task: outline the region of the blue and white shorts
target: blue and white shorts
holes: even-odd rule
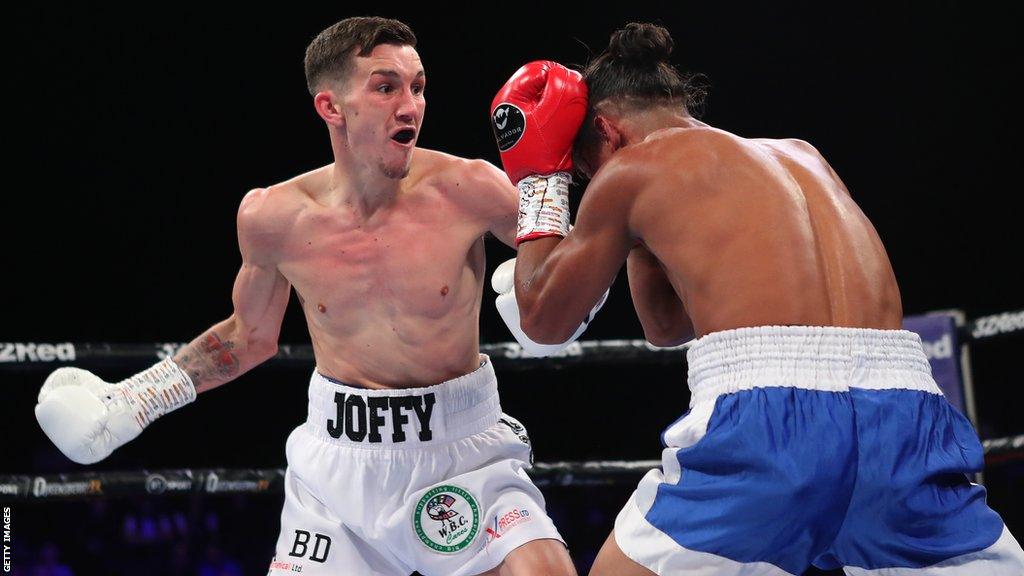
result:
[[[945,400],[933,379],[918,336],[907,331],[806,327],[756,327],[714,333],[699,339],[688,353],[691,410],[664,431],[662,467],[647,473],[617,518],[614,535],[618,546],[633,560],[659,574],[716,575],[799,575],[811,565],[826,569],[843,568],[850,575],[962,575],[1021,576],[1024,572],[1024,553],[999,516],[985,504],[985,489],[969,481],[968,475],[983,467],[983,450],[970,423]]]

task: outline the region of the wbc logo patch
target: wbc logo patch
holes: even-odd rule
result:
[[[414,529],[421,542],[430,549],[443,554],[455,554],[470,545],[479,531],[480,521],[480,512],[477,500],[467,491],[454,485],[442,485],[431,489],[422,496],[415,507],[412,520]]]

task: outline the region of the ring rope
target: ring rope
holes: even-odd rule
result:
[[[669,348],[658,348],[642,339],[623,339],[619,340],[591,340],[574,342],[557,355],[545,358],[527,356],[519,344],[514,342],[482,344],[479,351],[489,355],[497,369],[515,371],[587,365],[629,364],[650,365],[670,365],[684,362],[689,343]],[[185,343],[122,344],[106,343],[30,343],[0,342],[0,370],[34,370],[72,363],[90,367],[103,367],[151,363],[174,355]],[[980,317],[966,323],[958,329],[959,342],[966,343],[997,338],[1024,332],[1024,309]],[[312,346],[304,344],[280,344],[278,354],[268,361],[270,365],[307,367],[315,361]]]
[[[182,495],[280,494],[284,491],[285,470],[281,468],[261,469],[181,469],[92,472],[46,475],[0,475],[0,502],[82,500],[144,495],[152,497]],[[565,461],[533,464],[529,471],[532,480],[540,487],[557,486],[609,486],[635,483],[638,476],[660,465],[661,460],[640,460],[634,461],[611,460],[607,461]],[[986,464],[990,466],[1024,459],[1024,434],[986,440],[983,444]]]
[[[278,493],[283,491],[284,469],[176,469],[156,471],[95,472],[49,475],[0,475],[0,501],[104,498],[109,496],[181,494],[186,493]],[[657,348],[643,340],[593,340],[576,342],[557,356],[546,358],[526,357],[520,346],[513,342],[481,345],[481,351],[490,355],[497,369],[524,370],[582,365],[633,364],[674,364],[683,362],[689,343],[671,348]],[[107,366],[151,362],[174,354],[183,344],[160,343],[156,344],[72,344],[0,343],[0,371],[7,369],[33,370],[63,363]],[[535,463],[529,472],[539,486],[613,485],[634,482],[636,476],[661,464],[656,460]],[[1024,332],[1024,309],[980,317],[963,325],[958,335],[961,342],[979,341]],[[1019,460],[1024,454],[1023,434],[984,441],[985,459],[988,466]],[[282,345],[277,356],[270,361],[277,365],[307,366],[314,360],[310,345]]]

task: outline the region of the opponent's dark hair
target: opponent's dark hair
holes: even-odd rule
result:
[[[406,45],[415,47],[417,40],[411,29],[405,24],[397,20],[378,17],[350,17],[338,22],[319,33],[306,48],[304,63],[307,86],[311,95],[315,95],[325,81],[344,81],[354,65],[353,54],[364,57],[370,54],[375,47],[382,44]]]
[[[610,99],[623,106],[642,109],[654,106],[680,106],[688,115],[700,107],[706,92],[702,75],[683,75],[669,62],[674,46],[673,38],[665,28],[655,24],[632,22],[612,34],[607,48],[587,64],[583,71],[583,78],[587,85],[589,102],[587,117],[577,137],[577,145],[585,148],[596,141],[598,136],[593,122],[596,105]]]

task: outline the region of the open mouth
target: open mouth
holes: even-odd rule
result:
[[[392,140],[404,145],[410,143],[414,139],[416,134],[415,130],[411,128],[399,130],[395,135],[392,136]]]

